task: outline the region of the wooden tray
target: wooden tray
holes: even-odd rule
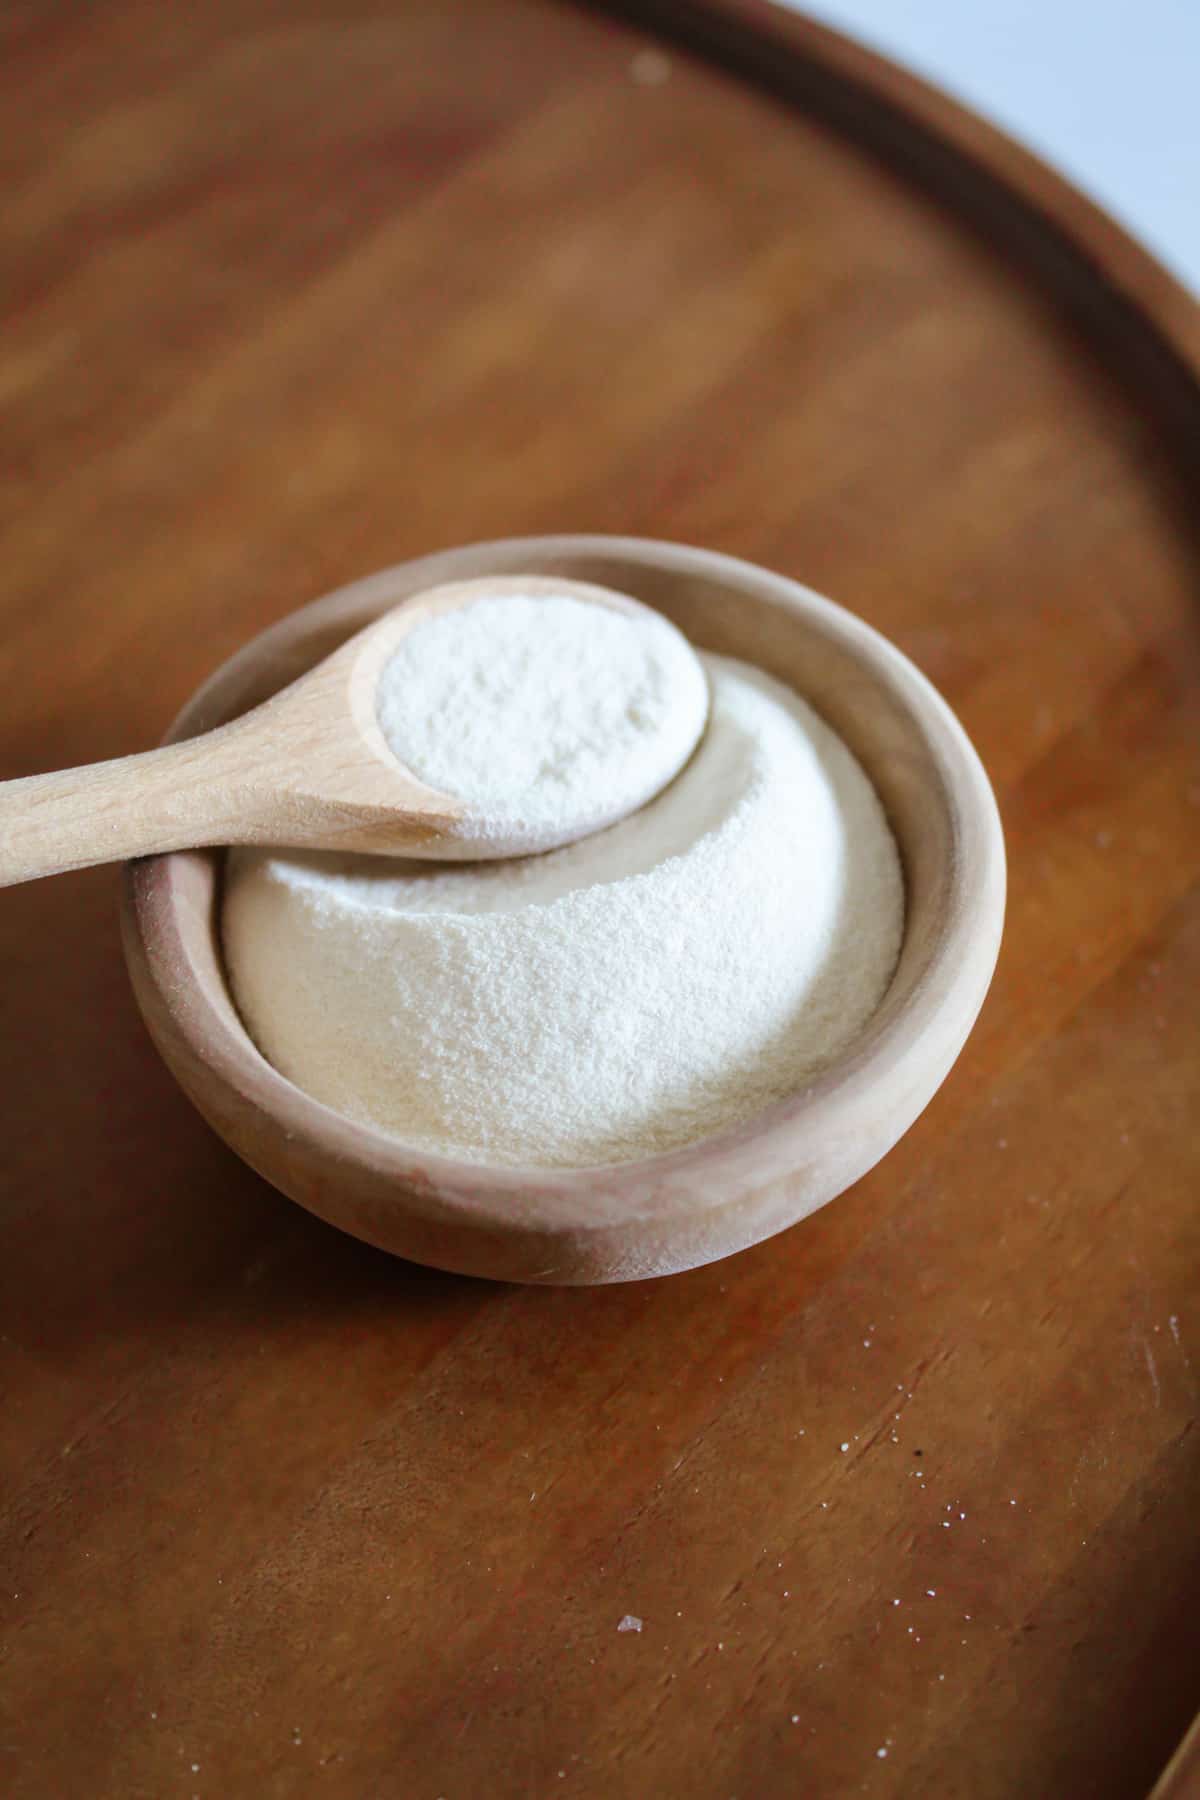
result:
[[[1012,867],[1006,950],[978,1031],[935,1105],[876,1172],[823,1214],[738,1259],[661,1283],[594,1291],[503,1290],[398,1264],[324,1228],[257,1182],[200,1124],[153,1055],[125,991],[110,871],[3,894],[5,1158],[0,1182],[3,1789],[9,1795],[529,1796],[1134,1795],[1150,1787],[1200,1696],[1199,1292],[1200,654],[1194,497],[1200,458],[1200,330],[1194,305],[1132,244],[1052,174],[921,85],[819,29],[758,7],[644,6],[641,26],[542,0],[412,0],[402,8],[260,0],[156,11],[129,1],[65,10],[46,1],[7,18],[3,82],[12,174],[3,228],[13,271],[0,373],[17,476],[4,502],[0,738],[6,775],[147,745],[209,667],[269,620],[342,579],[440,545],[521,531],[616,530],[694,541],[787,570],[856,608],[922,664],[964,718],[1000,791]]]

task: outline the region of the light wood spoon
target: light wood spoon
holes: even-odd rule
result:
[[[0,887],[99,863],[194,847],[242,843],[455,860],[501,856],[549,848],[609,825],[633,807],[576,819],[534,842],[519,821],[498,820],[424,784],[393,753],[375,716],[379,679],[402,639],[422,621],[502,592],[567,594],[642,617],[650,610],[628,596],[578,580],[509,577],[452,583],[411,598],[353,638],[273,698],[218,729],[170,746],[66,771],[0,782]]]

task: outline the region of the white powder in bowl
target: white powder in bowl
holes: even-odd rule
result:
[[[395,1134],[414,1148],[504,1166],[563,1166],[625,1161],[692,1142],[797,1090],[852,1042],[881,1001],[896,964],[904,919],[899,856],[874,789],[848,749],[799,697],[763,673],[733,660],[704,656],[712,696],[708,730],[684,772],[652,803],[611,829],[543,857],[468,866],[239,851],[230,857],[223,921],[227,968],[243,1019],[267,1059],[299,1086],[337,1111]]]
[[[410,632],[385,667],[375,701],[383,734],[398,759],[429,785],[470,803],[467,853],[485,854],[491,837],[509,854],[561,844],[623,816],[651,799],[682,768],[704,730],[709,698],[703,668],[686,638],[662,616],[646,608],[630,614],[564,591],[528,593],[510,585],[452,612],[427,618]],[[462,855],[462,849],[440,843],[439,854]]]

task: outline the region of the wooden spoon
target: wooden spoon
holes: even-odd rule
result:
[[[520,822],[484,816],[479,809],[424,784],[393,753],[375,716],[379,677],[402,640],[420,622],[501,592],[564,594],[643,617],[649,610],[627,596],[582,581],[513,577],[451,583],[410,599],[361,632],[273,698],[218,729],[171,746],[79,768],[0,783],[0,887],[107,861],[215,844],[258,844],[459,860],[544,850],[609,825],[634,807],[627,803],[609,814],[574,819],[534,842]]]

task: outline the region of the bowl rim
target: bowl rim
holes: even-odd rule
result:
[[[928,1064],[927,1040],[941,1028],[955,1040],[936,1086],[957,1054],[986,994],[998,953],[1004,912],[1005,856],[999,813],[989,779],[963,728],[935,687],[897,647],[857,615],[790,578],[726,554],[661,540],[594,534],[552,534],[488,540],[406,561],[343,585],[290,613],[247,642],[194,692],[163,736],[166,743],[202,729],[213,692],[293,636],[301,616],[313,626],[376,600],[477,572],[509,573],[527,556],[543,560],[605,558],[717,581],[804,616],[881,681],[923,733],[951,812],[954,835],[944,898],[944,924],[921,975],[889,1015],[887,999],[851,1046],[812,1081],[762,1111],[682,1147],[630,1161],[565,1167],[496,1165],[465,1161],[413,1146],[373,1125],[353,1120],[304,1092],[265,1060],[238,1017],[223,969],[229,1018],[213,1004],[189,956],[177,916],[185,870],[199,858],[209,862],[218,907],[222,850],[180,851],[127,863],[123,910],[126,951],[136,988],[147,980],[170,1023],[203,1064],[291,1139],[300,1139],[337,1164],[364,1164],[404,1192],[403,1207],[436,1218],[509,1228],[519,1199],[523,1224],[562,1224],[564,1206],[573,1230],[590,1222],[574,1203],[601,1190],[636,1194],[638,1216],[661,1223],[690,1199],[691,1178],[703,1170],[706,1189],[727,1169],[731,1201],[750,1145],[759,1167],[783,1177],[822,1145],[853,1133],[860,1110],[883,1081],[908,1091],[922,1087],[918,1065]],[[596,1227],[612,1226],[611,1212]]]

